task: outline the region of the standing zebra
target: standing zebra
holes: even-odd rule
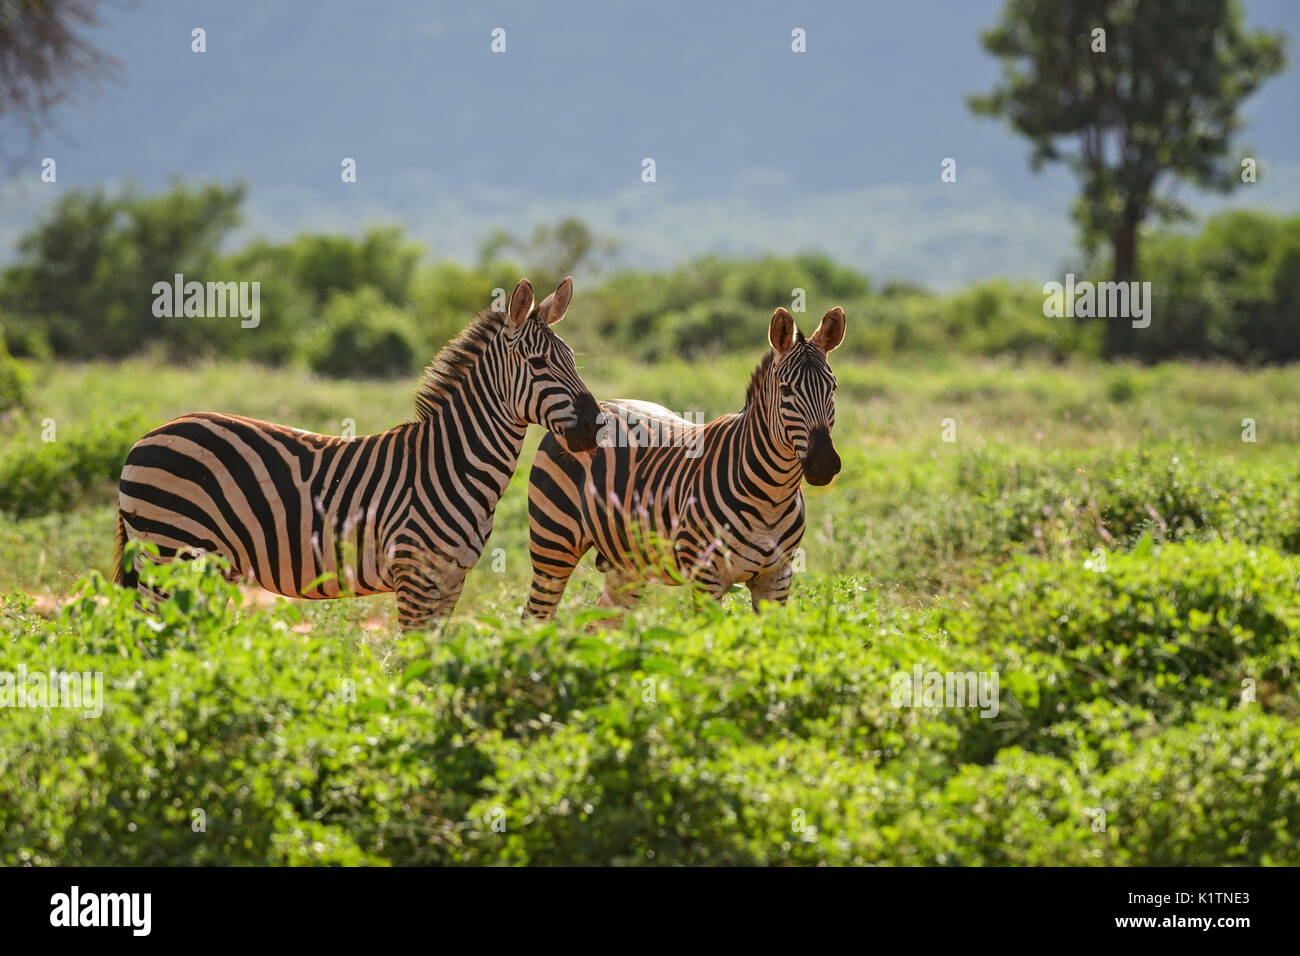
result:
[[[756,611],[761,600],[787,601],[792,577],[791,558],[805,531],[805,508],[800,479],[815,485],[827,485],[841,469],[831,438],[836,382],[826,358],[843,341],[845,314],[837,307],[827,312],[814,334],[806,340],[785,308],[774,311],[769,328],[770,350],[753,374],[743,410],[699,426],[677,417],[661,406],[633,401],[602,402],[602,427],[596,451],[589,455],[569,455],[554,436],[545,436],[533,463],[529,488],[530,544],[533,578],[525,614],[545,619],[552,618],[572,571],[590,547],[598,550],[597,568],[607,573],[600,606],[628,608],[637,603],[645,580],[692,581],[718,599],[736,582],[748,586]]]
[[[140,588],[139,565],[124,567],[123,550],[129,537],[155,543],[163,561],[186,549],[218,554],[230,561],[235,572],[280,595],[318,599],[396,591],[401,627],[412,629],[451,612],[492,528],[495,508],[514,472],[529,422],[562,434],[575,449],[595,448],[597,404],[577,372],[572,349],[549,328],[563,318],[572,296],[572,280],[568,278],[538,306],[528,280],[518,282],[506,313],[485,312],[440,352],[425,374],[417,399],[417,419],[377,434],[345,439],[231,415],[200,413],[180,417],[147,434],[129,451],[119,483],[116,582]]]

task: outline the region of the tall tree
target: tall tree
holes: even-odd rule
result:
[[[984,49],[1003,61],[1003,80],[990,94],[970,97],[969,106],[978,114],[1003,117],[1033,144],[1031,164],[1036,171],[1048,162],[1065,161],[1082,182],[1074,213],[1087,251],[1109,243],[1115,281],[1127,281],[1137,276],[1139,228],[1152,217],[1163,220],[1183,215],[1177,203],[1160,190],[1162,180],[1185,180],[1223,192],[1241,182],[1241,156],[1233,155],[1233,135],[1240,127],[1239,104],[1286,64],[1286,37],[1277,33],[1245,31],[1238,0],[1009,0],[997,25],[980,35]],[[1124,322],[1107,324],[1106,351],[1112,355],[1133,350],[1132,329]]]
[[[18,242],[19,262],[0,272],[0,308],[20,341],[33,335],[44,337],[55,355],[82,358],[104,355],[118,357],[142,350],[153,340],[182,345],[192,353],[225,330],[211,323],[178,318],[162,321],[153,315],[154,284],[180,273],[199,281],[217,278],[211,273],[223,241],[238,224],[245,191],[243,184],[194,186],[176,184],[167,192],[149,197],[130,187],[114,197],[102,192],[73,190],[62,195]]]
[[[597,272],[601,260],[618,250],[617,240],[598,237],[580,219],[568,217],[556,224],[539,224],[527,240],[519,239],[500,229],[495,230],[480,246],[480,265],[487,266],[499,260],[503,252],[508,251],[518,254],[538,286],[556,284],[565,277],[585,268]]]

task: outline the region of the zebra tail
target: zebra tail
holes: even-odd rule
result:
[[[113,575],[113,581],[115,585],[134,588],[137,583],[134,566],[129,573],[124,566],[124,556],[127,539],[127,534],[121,510],[117,511],[117,523]]]

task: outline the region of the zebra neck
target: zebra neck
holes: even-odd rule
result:
[[[432,488],[464,488],[461,497],[481,521],[490,523],[494,508],[510,482],[521,454],[527,426],[515,420],[498,397],[489,389],[484,376],[469,374],[432,409],[428,417],[418,423],[423,433],[425,453],[421,457],[424,482]]]
[[[794,450],[772,425],[764,401],[755,403],[740,416],[736,430],[733,474],[735,482],[758,502],[763,511],[769,510],[775,515],[784,513],[791,499],[799,494],[802,475],[802,466]]]

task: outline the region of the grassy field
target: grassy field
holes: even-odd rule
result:
[[[105,671],[110,689],[103,719],[13,710],[0,742],[0,858],[7,862],[479,862],[1296,863],[1300,813],[1295,717],[1300,715],[1300,368],[1061,365],[938,359],[897,365],[839,360],[836,435],[844,472],[830,488],[808,490],[806,561],[789,608],[756,621],[743,594],[696,613],[680,589],[655,588],[623,624],[593,631],[589,610],[602,586],[588,556],[567,591],[558,626],[517,626],[528,583],[526,484],[536,429],[452,625],[442,637],[397,635],[391,597],[325,602],[250,601],[237,613],[219,580],[189,570],[164,626],[151,627],[121,594],[84,576],[110,569],[116,466],[138,433],[186,410],[230,411],[326,432],[380,430],[411,417],[414,382],[342,382],[230,363],[178,369],[147,361],[37,369],[32,406],[0,429],[0,594],[11,593],[0,617],[1,668],[53,666]],[[652,366],[589,356],[581,371],[598,398],[637,397],[711,417],[739,408],[755,356]],[[925,667],[1001,674],[1001,717],[987,721],[956,707],[907,709],[891,704],[890,675]],[[55,784],[46,771],[62,753],[80,769]],[[191,809],[204,807],[211,830],[195,835]]]
[[[1300,371],[1281,369],[1248,372],[1230,367],[1173,365],[1147,369],[1097,365],[1059,366],[968,361],[900,367],[839,361],[836,442],[844,461],[843,473],[830,489],[805,488],[809,503],[808,580],[851,575],[905,601],[929,602],[1015,552],[1081,562],[1095,546],[1121,546],[1149,527],[1158,536],[1201,503],[1229,513],[1207,527],[1196,514],[1175,531],[1266,541],[1264,524],[1296,525],[1293,498],[1254,500],[1292,483],[1300,466]],[[412,418],[414,381],[339,381],[253,366],[215,364],[187,370],[142,361],[114,365],[52,366],[39,375],[33,408],[14,424],[0,466],[11,500],[24,480],[35,486],[31,511],[40,512],[48,471],[25,471],[35,456],[61,457],[62,446],[107,433],[105,476],[58,475],[67,490],[67,506],[0,524],[0,591],[20,589],[39,594],[64,594],[91,567],[107,573],[112,555],[115,450],[172,416],[198,410],[234,412],[337,435],[349,418],[359,434],[383,429]],[[597,396],[641,398],[711,418],[739,408],[753,363],[741,357],[703,363],[648,366],[605,360],[581,370]],[[501,502],[490,548],[505,549],[504,574],[484,562],[471,576],[463,611],[521,601],[527,585],[526,480],[540,430],[533,428],[513,484]],[[53,420],[56,441],[41,442],[42,421]],[[1243,418],[1255,421],[1255,442],[1243,441]],[[1230,513],[1255,501],[1267,514]],[[596,582],[576,577],[588,599]],[[1102,513],[1119,502],[1128,510]]]

